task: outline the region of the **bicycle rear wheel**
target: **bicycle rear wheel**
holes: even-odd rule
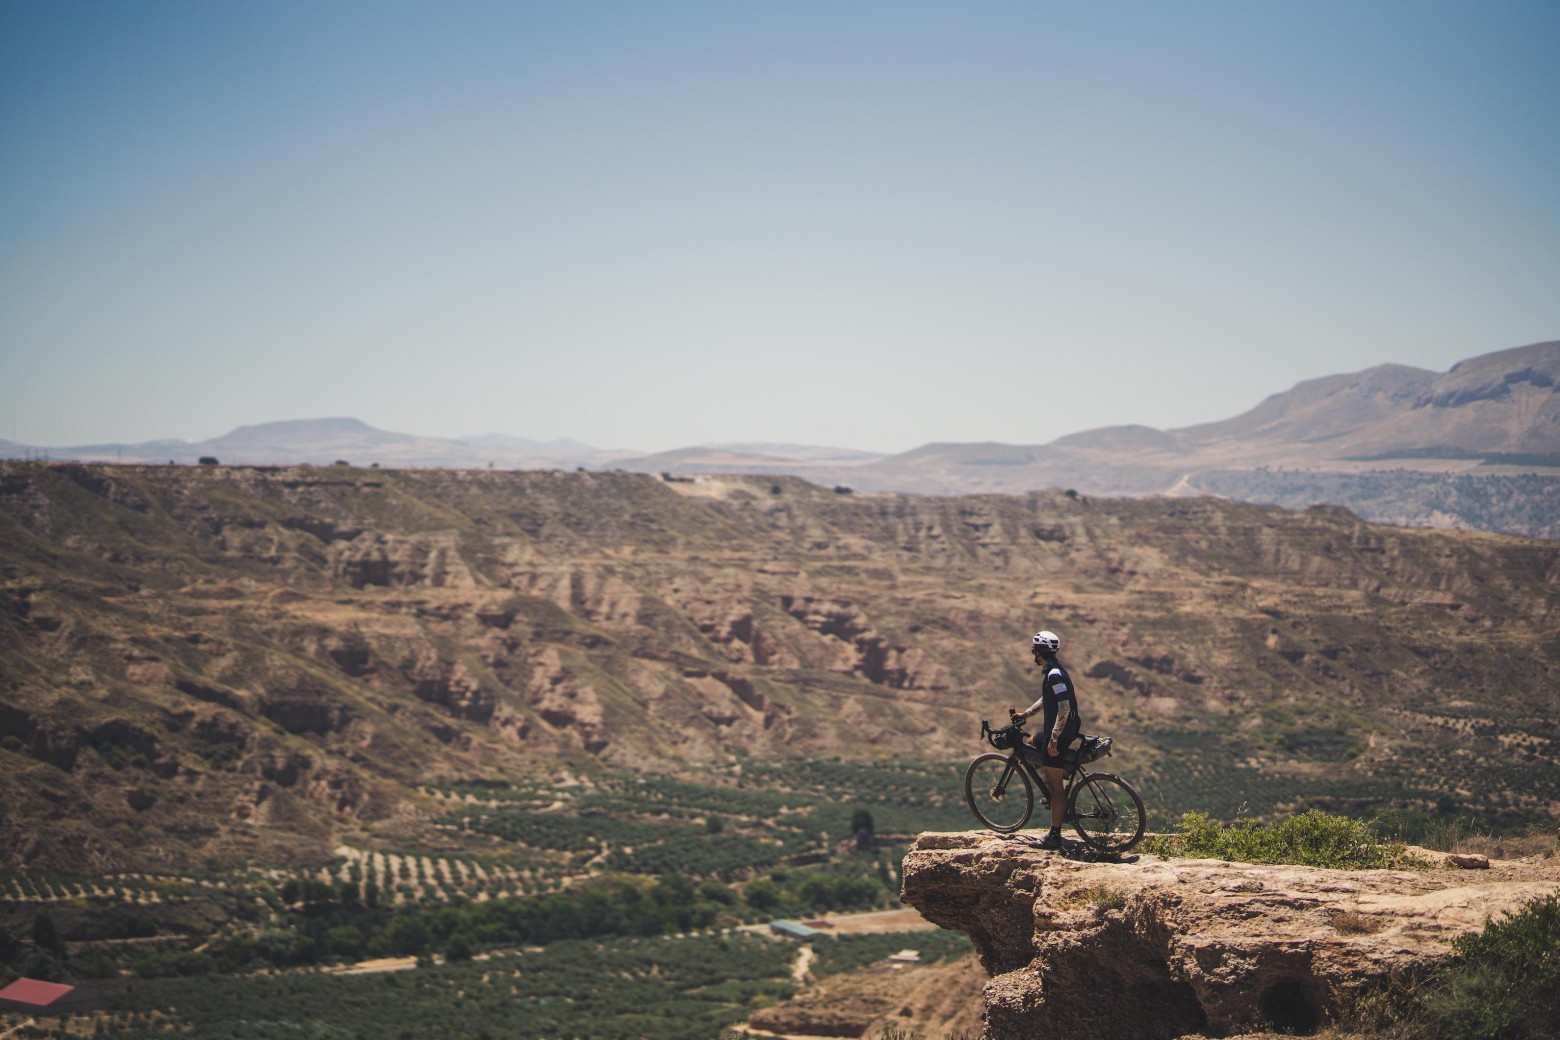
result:
[[[1146,823],[1146,816],[1141,800],[1135,790],[1124,780],[1111,774],[1088,774],[1074,786],[1069,801],[1067,817],[1088,845],[1101,851],[1122,852],[1129,850],[1142,838]]]
[[[986,753],[972,761],[966,771],[964,790],[967,803],[977,818],[989,828],[1000,833],[1016,832],[1027,823],[1033,811],[1034,793],[1030,779],[1014,758],[999,753]]]

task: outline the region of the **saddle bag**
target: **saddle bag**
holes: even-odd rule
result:
[[[1113,738],[1106,736],[1080,735],[1078,745],[1070,754],[1076,755],[1076,761],[1080,764],[1086,764],[1110,754],[1113,744]]]

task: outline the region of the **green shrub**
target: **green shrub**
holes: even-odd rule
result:
[[[1368,993],[1344,1013],[1342,1024],[1362,1034],[1389,1036],[1397,1040],[1556,1040],[1560,1035],[1560,897],[1551,895],[1532,901],[1498,921],[1487,920],[1483,930],[1461,936],[1452,942],[1453,956],[1428,973],[1399,977]]]
[[[319,952],[316,944],[307,936],[280,928],[273,928],[262,932],[252,943],[253,956],[264,963],[277,967],[287,967],[311,964],[317,961]]]
[[[70,959],[70,974],[79,979],[101,979],[114,978],[119,975],[119,964],[111,954],[101,949],[92,949],[77,954]]]
[[[173,976],[202,976],[212,974],[216,969],[216,965],[208,955],[194,951],[171,950],[155,953],[138,959],[130,966],[136,976],[145,979]]]
[[[1102,910],[1120,910],[1126,906],[1126,895],[1121,891],[1102,885],[1088,890],[1085,895],[1089,902]]]
[[[1422,992],[1422,1028],[1426,1035],[1455,1040],[1475,1040],[1497,1037],[1507,1040],[1538,1040],[1560,1036],[1560,897],[1551,895],[1531,902],[1501,920],[1490,920],[1483,931],[1465,934],[1452,942],[1456,956],[1451,966]]]
[[[1201,811],[1183,815],[1175,834],[1151,839],[1144,850],[1166,856],[1235,860],[1250,863],[1295,864],[1338,869],[1369,869],[1415,865],[1400,842],[1380,840],[1369,823],[1312,809],[1273,823],[1220,824]]]
[[[10,970],[21,976],[44,981],[63,982],[67,974],[65,967],[59,958],[43,950],[34,949],[27,952]]]
[[[470,961],[473,956],[473,944],[470,937],[465,933],[457,933],[448,940],[445,949],[445,957],[448,962]]]
[[[756,910],[765,911],[773,909],[780,902],[780,890],[774,881],[769,878],[759,878],[748,885],[745,894],[746,902]]]
[[[326,947],[331,956],[354,959],[360,955],[364,945],[364,937],[360,929],[350,924],[330,928],[326,934]]]

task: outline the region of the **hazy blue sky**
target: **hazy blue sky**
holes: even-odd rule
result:
[[[651,450],[702,442],[780,440],[900,451],[933,440],[1031,443],[1118,421],[1172,427],[1231,416],[1302,379],[1391,361],[1442,370],[1464,357],[1560,336],[1560,4],[1484,2],[865,3],[849,2],[422,3],[248,0],[3,0],[0,4],[0,437],[36,444],[215,436],[245,422],[347,414],[392,430],[450,436],[491,431]]]

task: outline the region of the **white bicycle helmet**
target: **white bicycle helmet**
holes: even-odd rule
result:
[[[1041,651],[1048,654],[1056,654],[1060,648],[1060,637],[1053,632],[1048,630],[1042,630],[1032,637],[1032,647],[1034,651]]]

